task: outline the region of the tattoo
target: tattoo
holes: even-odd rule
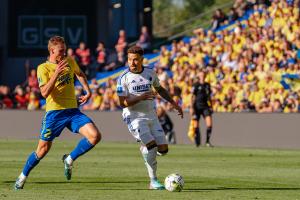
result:
[[[174,103],[175,103],[170,94],[166,89],[161,86],[156,88],[155,89],[161,97],[162,97],[169,102],[173,104]]]

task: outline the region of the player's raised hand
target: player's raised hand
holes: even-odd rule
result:
[[[173,108],[177,110],[179,117],[180,115],[182,119],[183,117],[183,111],[181,107],[176,103],[172,105],[175,107]]]
[[[155,95],[153,91],[150,91],[143,93],[140,97],[141,100],[153,100],[155,97]]]
[[[82,105],[86,103],[89,99],[91,96],[91,95],[89,92],[88,94],[80,96],[79,99],[80,105]]]
[[[59,75],[65,70],[67,65],[68,65],[68,63],[66,59],[62,60],[58,63],[58,64],[55,71],[56,74]]]

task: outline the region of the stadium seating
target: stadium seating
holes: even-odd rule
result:
[[[188,110],[190,106],[191,87],[196,78],[199,70],[205,70],[207,74],[206,81],[210,83],[212,88],[212,104],[214,112],[282,112],[287,113],[299,111],[300,85],[299,71],[300,65],[300,26],[299,7],[296,0],[293,5],[283,1],[273,1],[269,8],[264,4],[256,4],[239,19],[224,24],[214,31],[200,28],[194,31],[194,36],[185,38],[179,41],[175,41],[168,46],[162,46],[160,53],[146,55],[146,62],[155,68],[161,81],[162,86],[166,87],[171,93],[176,101],[180,102],[184,109]],[[96,110],[118,110],[117,98],[115,90],[116,78],[125,69],[123,67],[110,72],[98,73],[91,83],[93,90],[93,97],[83,109]],[[173,109],[158,96],[157,102],[167,110]],[[82,92],[80,86],[75,90],[78,95]]]

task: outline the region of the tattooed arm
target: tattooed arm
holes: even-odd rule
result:
[[[182,119],[183,117],[183,113],[182,109],[172,98],[170,94],[166,89],[161,86],[157,87],[155,87],[155,89],[160,96],[173,105],[176,110],[177,110],[179,116],[180,115]]]

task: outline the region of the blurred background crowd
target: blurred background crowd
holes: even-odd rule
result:
[[[300,33],[299,0],[275,0],[271,1],[249,0],[236,0],[229,12],[225,14],[221,9],[216,10],[211,21],[211,28],[206,30],[201,28],[195,29],[192,36],[185,40],[174,41],[169,45],[161,45],[158,59],[154,66],[161,83],[182,106],[184,110],[188,111],[191,103],[191,87],[197,79],[197,74],[201,70],[206,72],[206,80],[212,87],[212,107],[215,112],[258,112],[262,113],[273,112],[291,113],[299,111],[300,89]],[[88,103],[82,106],[82,110],[93,110],[110,111],[119,109],[116,92],[116,80],[110,77],[105,83],[100,85],[95,78],[97,73],[112,71],[126,65],[126,50],[129,45],[126,39],[126,34],[125,30],[120,30],[114,49],[107,49],[101,41],[94,50],[87,47],[82,41],[77,49],[68,48],[67,52],[68,56],[74,57],[89,79],[92,92],[92,96]],[[10,88],[4,85],[0,85],[0,109],[26,109],[30,110],[43,109],[44,101],[40,95],[36,73],[36,67],[31,66],[30,61],[26,61],[25,66],[27,73],[27,80],[14,88]],[[146,26],[141,28],[141,34],[136,44],[149,52],[151,51],[151,39]],[[158,96],[155,103],[166,110],[172,110],[171,106]],[[76,96],[83,92],[81,86],[76,86]],[[247,13],[251,13],[247,20],[238,20]]]

